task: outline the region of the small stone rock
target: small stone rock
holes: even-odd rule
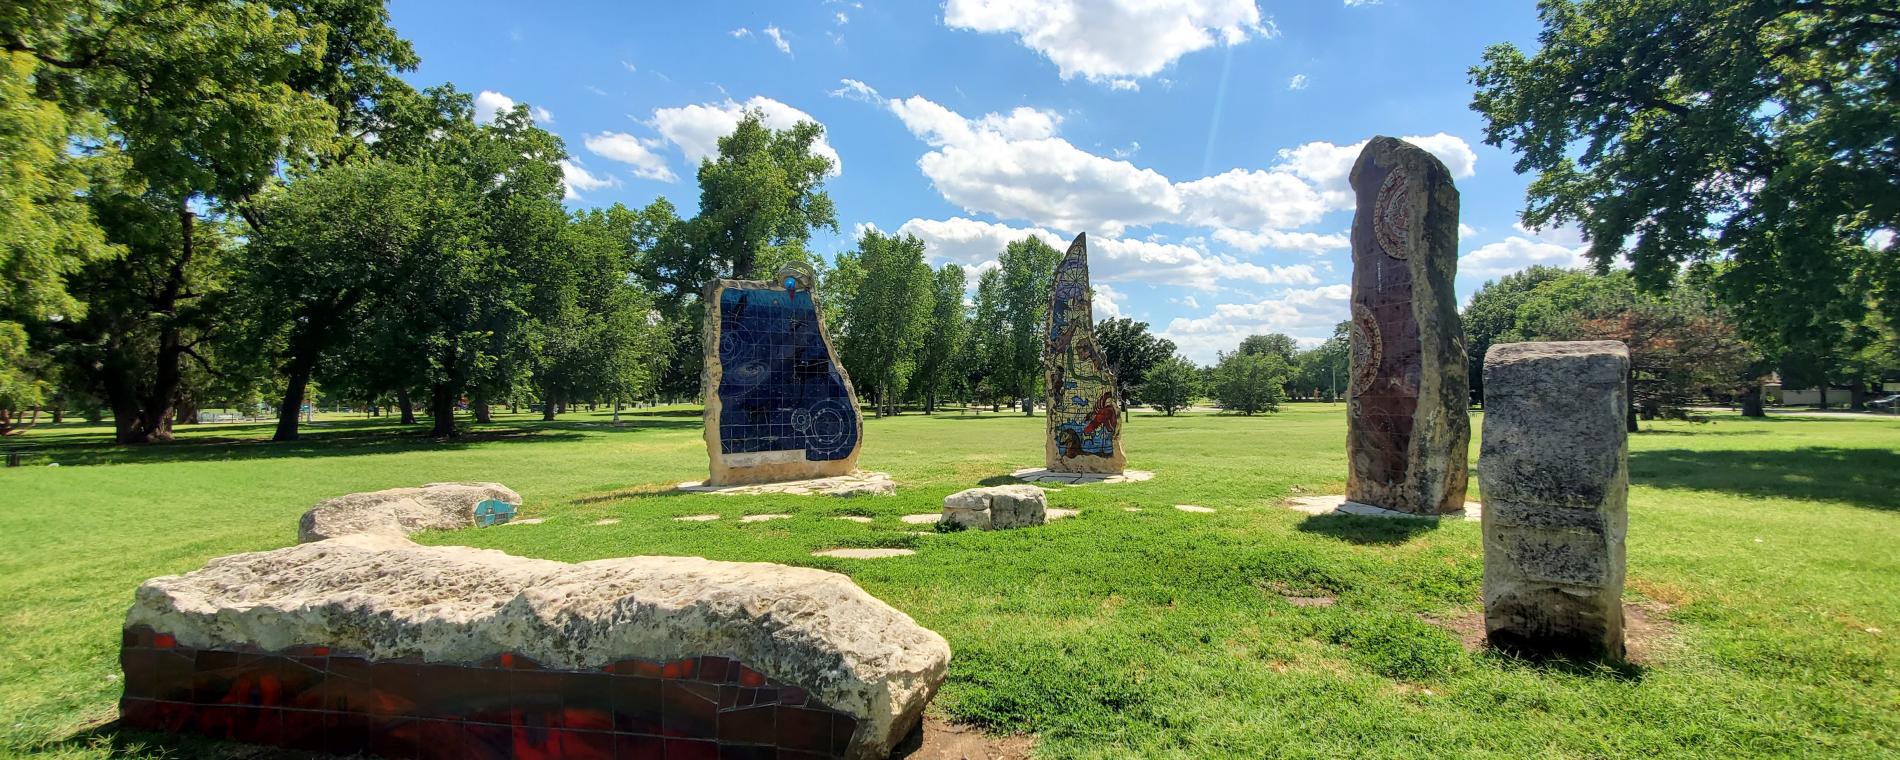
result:
[[[940,521],[941,515],[937,513],[929,513],[927,514],[916,514],[901,516],[901,521],[907,524],[917,525],[922,524],[933,524]]]
[[[1045,511],[1046,517],[1046,521],[1052,521],[1069,518],[1079,515],[1079,510],[1058,508],[1050,508]]]
[[[1192,513],[1212,513],[1217,510],[1199,505],[1178,504],[1174,507],[1180,511]]]
[[[544,523],[546,518],[529,518],[525,519],[515,520],[504,524],[507,525],[534,525]]]
[[[1046,521],[1047,497],[1042,489],[1027,485],[1008,485],[968,489],[947,496],[943,503],[942,519],[969,528],[989,530],[1007,529],[1039,525]]]
[[[720,515],[714,514],[704,514],[700,515],[694,515],[671,518],[676,521],[697,522],[703,522],[712,521],[720,519]]]
[[[759,514],[755,515],[748,515],[741,518],[741,523],[750,523],[763,522],[786,519],[790,519],[794,515],[786,514]]]
[[[511,516],[522,501],[518,493],[498,483],[474,482],[470,483],[433,483],[418,487],[388,489],[380,491],[350,494],[325,500],[303,514],[299,522],[299,544],[357,533],[374,533],[399,536],[426,530],[452,530],[473,527],[477,524],[476,511],[484,502],[493,501]]]
[[[1142,508],[1136,507],[1124,507],[1122,511],[1131,512],[1139,512],[1143,511]]]

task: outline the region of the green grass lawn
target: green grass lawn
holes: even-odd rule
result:
[[[1481,537],[1477,524],[1307,516],[1279,507],[1285,496],[1343,491],[1345,421],[1341,405],[1297,404],[1268,417],[1138,415],[1127,427],[1129,465],[1158,473],[1150,482],[1059,489],[1051,506],[1081,509],[1080,516],[1032,530],[915,535],[897,516],[938,510],[943,495],[1041,464],[1040,417],[942,414],[867,421],[862,467],[891,472],[901,484],[896,498],[740,497],[669,493],[671,484],[705,475],[697,409],[641,410],[614,427],[603,412],[547,423],[511,416],[448,445],[358,419],[321,422],[298,444],[268,444],[268,425],[202,425],[168,447],[114,448],[104,427],[39,428],[20,441],[47,453],[0,475],[0,750],[66,758],[139,753],[107,725],[116,715],[118,630],[134,589],[145,578],[195,569],[211,557],[292,544],[299,513],[329,495],[442,480],[499,480],[524,494],[524,514],[547,522],[418,537],[568,561],[637,554],[677,554],[804,565],[839,571],[948,639],[955,654],[934,712],[998,732],[1033,732],[1044,757],[1900,757],[1900,420],[1715,418],[1713,424],[1659,423],[1632,438],[1628,594],[1664,631],[1639,666],[1621,669],[1530,664],[1463,648],[1458,635],[1429,621],[1470,619],[1481,591]],[[809,553],[836,546],[909,546],[917,555],[885,560],[832,560]],[[742,514],[792,512],[792,519],[741,525]],[[1332,596],[1334,606],[1295,606],[1285,596]],[[710,511],[726,519],[686,524],[668,518]],[[827,519],[844,513],[876,516],[871,525]],[[1214,514],[1181,513],[1173,504],[1212,506]]]

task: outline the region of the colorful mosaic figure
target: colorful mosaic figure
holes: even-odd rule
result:
[[[474,509],[474,517],[478,527],[488,527],[509,522],[515,515],[515,507],[507,502],[493,498],[480,501]]]
[[[718,486],[793,480],[849,474],[855,469],[861,434],[861,421],[852,387],[825,331],[809,270],[787,267],[769,281],[717,280],[707,290],[706,360],[704,373],[706,436],[711,462],[709,485]]]
[[[1352,230],[1353,270],[1351,296],[1347,498],[1353,501],[1414,514],[1438,514],[1463,509],[1469,432],[1466,352],[1453,284],[1457,254],[1458,194],[1446,167],[1430,153],[1395,138],[1377,137],[1370,141],[1357,160],[1350,179],[1358,203]]]
[[[1046,348],[1044,355],[1047,395],[1046,468],[1052,472],[1121,473],[1125,466],[1120,427],[1120,404],[1112,371],[1095,341],[1085,233],[1076,238],[1056,267],[1051,286],[1051,301],[1046,322]]]

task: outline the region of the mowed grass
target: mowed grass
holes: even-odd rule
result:
[[[862,467],[891,472],[901,484],[896,498],[742,497],[669,493],[672,483],[703,477],[705,457],[697,409],[638,410],[613,427],[605,414],[575,414],[552,424],[511,416],[447,445],[362,419],[323,422],[298,444],[268,444],[268,426],[202,426],[171,447],[115,448],[102,427],[41,428],[19,441],[48,451],[28,467],[0,471],[0,746],[13,753],[68,758],[140,753],[135,738],[114,735],[118,630],[134,589],[146,577],[189,571],[215,556],[292,544],[297,516],[317,500],[342,493],[443,480],[498,480],[519,490],[537,524],[420,536],[425,543],[474,545],[566,562],[645,553],[807,565],[840,572],[948,639],[955,654],[934,714],[998,732],[1035,733],[1041,757],[1900,757],[1900,421],[1717,417],[1712,424],[1660,423],[1632,438],[1628,596],[1667,631],[1635,668],[1532,664],[1462,647],[1458,634],[1434,624],[1477,612],[1482,570],[1478,525],[1299,515],[1280,506],[1286,496],[1343,491],[1344,408],[1300,403],[1264,417],[1137,415],[1126,431],[1130,465],[1158,473],[1151,482],[1056,489],[1050,503],[1082,514],[1032,530],[919,534],[898,516],[937,511],[944,495],[1041,463],[1040,417],[954,413],[867,421]],[[885,560],[829,560],[810,552],[837,546],[905,546],[917,555]],[[1286,596],[1332,596],[1333,606],[1295,606]],[[793,513],[792,519],[742,525],[752,513]],[[686,524],[671,517],[717,512],[723,520]],[[831,519],[846,513],[876,517],[871,525]],[[1182,513],[1174,504],[1211,506],[1215,514]]]

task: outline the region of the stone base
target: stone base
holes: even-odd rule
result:
[[[1300,497],[1287,500],[1286,506],[1294,510],[1311,515],[1349,515],[1432,520],[1439,519],[1455,519],[1471,522],[1480,521],[1482,514],[1482,506],[1479,502],[1465,501],[1463,511],[1433,515],[1422,515],[1392,510],[1348,500],[1344,495]]]
[[[1146,481],[1155,477],[1152,471],[1126,470],[1118,474],[1106,473],[1084,473],[1052,471],[1046,468],[1027,468],[1012,472],[1012,476],[1027,483],[1050,482],[1072,485],[1083,485],[1095,483],[1117,483]]]
[[[895,483],[889,474],[880,472],[856,471],[851,474],[831,477],[760,484],[724,486],[707,485],[703,480],[679,483],[675,490],[726,495],[821,495],[847,497],[852,496],[889,496],[895,493]]]

